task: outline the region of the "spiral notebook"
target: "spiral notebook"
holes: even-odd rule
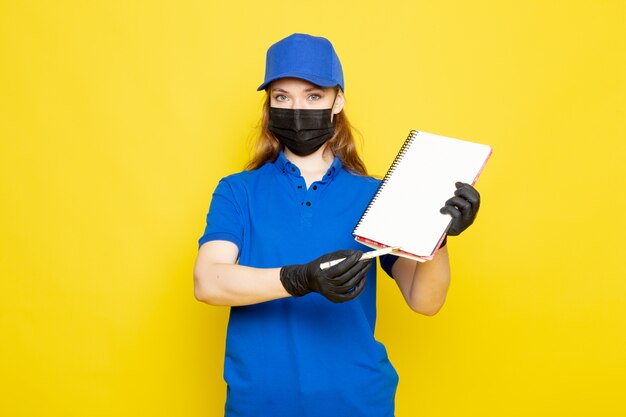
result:
[[[355,239],[365,245],[373,248],[400,247],[400,251],[394,251],[394,255],[400,256],[423,262],[432,259],[446,235],[451,219],[449,215],[440,213],[440,209],[456,190],[455,183],[459,181],[474,185],[492,152],[490,146],[413,130],[404,143],[369,204],[352,233]]]

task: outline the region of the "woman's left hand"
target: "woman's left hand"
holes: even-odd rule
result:
[[[473,222],[477,214],[480,204],[480,196],[478,192],[472,185],[466,183],[458,182],[456,184],[457,189],[454,194],[455,196],[446,201],[445,206],[440,209],[441,214],[448,214],[453,218],[449,229],[446,235],[454,236],[458,235],[470,226]]]

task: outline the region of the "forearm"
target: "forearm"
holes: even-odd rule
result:
[[[372,263],[359,261],[363,253],[359,251],[349,250],[341,250],[326,254],[305,264],[290,265],[278,268],[254,268],[235,264],[238,258],[238,248],[235,243],[223,240],[213,240],[205,243],[200,247],[194,268],[194,291],[196,299],[211,305],[221,305],[238,306],[254,304],[290,296],[298,297],[313,292],[319,293],[333,302],[346,302],[358,296],[365,287],[365,276]],[[321,265],[326,262],[340,258],[345,260],[331,267],[322,269]]]
[[[211,263],[196,268],[194,272],[195,292],[197,299],[212,305],[222,305],[235,306],[248,305],[290,296],[283,286],[280,280],[280,268],[263,269],[224,263]]]
[[[450,282],[450,270],[447,246],[443,246],[436,254],[432,260],[422,263],[417,262],[402,258],[397,261],[393,268],[393,275],[408,305],[416,312],[427,315],[434,315],[439,311],[445,302]]]

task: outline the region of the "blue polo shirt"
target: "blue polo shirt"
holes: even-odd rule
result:
[[[226,416],[275,417],[365,416],[382,417],[394,415],[394,399],[398,378],[383,345],[374,338],[376,315],[376,268],[372,267],[368,272],[365,289],[355,300],[337,304],[316,293],[231,308],[227,334],[224,376],[227,386]],[[337,157],[322,179],[307,187],[298,167],[291,163],[281,151],[277,159],[255,170],[242,172],[223,178],[215,189],[208,214],[205,232],[199,240],[199,246],[208,241],[225,240],[234,243],[239,249],[239,264],[259,268],[272,268],[286,265],[306,263],[324,254],[341,249],[370,250],[353,239],[351,233],[378,186],[379,179],[348,173]],[[380,260],[388,274],[396,256],[387,256]]]

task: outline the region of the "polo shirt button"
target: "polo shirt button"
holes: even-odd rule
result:
[[[317,190],[317,186],[315,184],[313,187],[313,190]]]
[[[307,207],[308,206],[311,206],[311,202],[306,202]]]
[[[302,187],[302,185],[298,185],[298,187],[296,188],[301,189]]]
[[[295,167],[292,167],[291,170],[293,172],[295,172]]]

